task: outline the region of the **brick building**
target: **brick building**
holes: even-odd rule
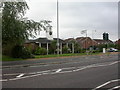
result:
[[[94,40],[93,40],[89,37],[79,37],[75,39],[77,40],[76,41],[80,44],[81,48],[88,48],[92,46],[96,46],[97,44],[98,43]]]

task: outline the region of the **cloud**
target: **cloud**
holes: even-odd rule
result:
[[[59,2],[59,26],[60,38],[65,38],[82,36],[84,36],[79,33],[84,29],[87,29],[88,31],[88,36],[92,37],[92,30],[96,30],[98,31],[94,34],[94,38],[102,38],[102,33],[104,32],[108,32],[110,35],[110,39],[112,40],[116,40],[118,37],[118,3],[116,2]],[[38,21],[43,19],[52,20],[52,24],[53,28],[54,37],[56,37],[57,30],[56,29],[57,19],[56,10],[57,12],[56,5],[56,0],[53,0],[53,2],[42,2],[38,1],[36,2],[31,1],[29,2],[30,10],[28,11],[26,16],[30,18],[31,19]],[[45,33],[41,33],[41,36],[45,36]]]

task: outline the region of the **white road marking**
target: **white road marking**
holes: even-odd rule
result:
[[[72,71],[74,72],[86,69],[87,68],[89,67],[84,67],[79,69],[78,69]]]
[[[68,67],[66,68],[60,68],[63,69],[73,69],[77,67]]]
[[[17,77],[18,78],[23,76],[25,74],[21,74],[15,77]]]
[[[22,73],[14,73],[10,74],[4,74],[1,76],[11,76],[20,74]]]
[[[61,69],[59,69],[55,72],[57,73],[63,70]]]
[[[120,81],[120,79],[115,79],[117,80],[112,80],[105,83],[101,85],[96,87],[97,88],[95,88],[91,90],[96,90],[100,88],[102,88],[102,87],[114,82]]]
[[[107,90],[112,90],[120,88],[120,86],[116,86],[110,89]]]
[[[18,78],[8,79],[11,80],[17,80],[27,78],[38,76],[43,75],[41,74],[35,74],[37,75],[26,76]]]
[[[65,71],[61,72],[57,72],[60,73],[65,73],[74,72],[72,71]]]
[[[63,70],[63,68],[61,69],[56,69],[44,71],[34,73],[37,75],[33,75],[21,77],[22,76],[24,76],[20,74],[20,75],[15,78],[11,79],[8,80],[16,80],[26,78],[33,77],[41,75],[50,74],[64,73],[65,73],[78,71],[90,68],[98,67],[105,66],[109,66],[117,63],[120,61],[116,61],[114,62],[110,62],[105,64],[101,63],[102,64],[95,64],[82,67],[84,66],[81,67],[83,68],[79,67],[75,67],[77,68],[79,69],[66,71],[61,72],[59,72]],[[73,69],[74,67],[68,67],[70,68],[66,68],[67,69]],[[25,74],[29,74],[31,73],[27,73]],[[57,71],[56,72],[56,70],[57,70]],[[64,68],[64,69],[65,69],[65,68]]]
[[[7,81],[9,81],[7,79],[4,79],[0,80],[0,82]]]

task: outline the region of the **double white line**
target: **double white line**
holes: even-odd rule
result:
[[[91,90],[96,90],[101,88],[111,83],[120,81],[120,79],[115,79],[117,80],[112,80],[105,83],[101,85],[96,87],[97,88],[95,88]],[[119,88],[120,86],[118,87],[113,87],[115,88]],[[111,90],[111,89],[110,88],[110,90]]]

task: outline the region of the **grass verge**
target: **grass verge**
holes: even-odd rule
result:
[[[75,54],[71,53],[69,54],[60,54],[59,57],[68,56],[79,56],[86,55],[86,53],[73,53]],[[45,58],[54,57],[58,57],[58,55],[57,55],[51,54],[53,55],[35,55],[35,58]],[[93,53],[91,54],[87,54],[90,55],[96,55],[101,53]]]
[[[13,58],[8,56],[2,55],[2,61],[14,61],[23,60],[25,59],[17,58]]]
[[[29,60],[27,59],[18,58],[14,58],[7,56],[3,55],[2,57],[2,61],[16,61],[25,60]],[[71,53],[69,54],[60,54],[59,57],[63,57],[67,56],[65,57],[70,56],[79,56],[86,55],[86,53],[73,53],[75,54]],[[58,57],[58,55],[54,54],[50,55],[35,55],[35,58],[32,59],[43,58],[47,58],[54,57]],[[93,53],[91,54],[87,54],[90,55],[97,55],[101,53]]]

